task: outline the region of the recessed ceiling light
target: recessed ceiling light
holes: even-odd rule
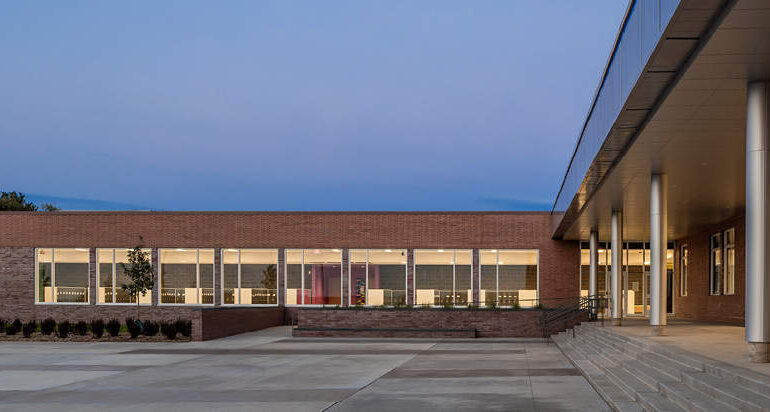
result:
[[[498,251],[496,249],[492,249],[491,251],[490,249],[490,252],[495,253]]]
[[[333,252],[340,252],[340,249],[332,249]]]
[[[227,249],[228,252],[236,252],[239,250],[235,249]]]
[[[177,248],[176,251],[183,252],[187,251],[185,249]]]
[[[386,253],[390,253],[393,251],[390,249],[386,249],[385,251]]]
[[[445,251],[442,249],[438,249],[439,254],[440,253],[443,253]]]

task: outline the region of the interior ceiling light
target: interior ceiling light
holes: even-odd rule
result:
[[[492,249],[491,251],[490,249],[490,252],[495,253],[498,251],[496,249]]]
[[[390,253],[393,251],[390,249],[386,249],[385,251],[386,253]]]
[[[333,252],[340,252],[340,249],[332,249]]]
[[[445,251],[443,249],[439,249],[437,250],[439,253],[443,253]]]
[[[185,249],[177,248],[176,251],[183,252],[187,251]]]

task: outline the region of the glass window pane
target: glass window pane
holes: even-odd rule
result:
[[[457,250],[455,253],[455,294],[454,305],[461,306],[468,305],[472,300],[472,250]]]
[[[385,249],[383,250],[369,250],[368,279],[368,286],[366,296],[366,304],[373,306],[394,306],[406,304],[406,250],[402,249]]]
[[[38,302],[53,303],[52,284],[52,249],[38,249],[36,255],[37,264],[36,281],[37,286]]]
[[[286,252],[286,283],[285,288],[286,304],[302,304],[302,297],[303,293],[302,286],[302,249],[288,249]]]
[[[489,306],[496,304],[497,282],[497,265],[496,265],[498,250],[480,250],[480,283],[479,287],[480,291],[479,295],[480,299],[479,306]]]
[[[415,303],[418,305],[427,305],[436,306],[453,304],[452,300],[453,284],[454,255],[452,250],[415,250]]]
[[[76,249],[54,249],[54,298],[55,302],[66,303],[88,303],[89,273],[89,253],[87,248],[78,248]]]
[[[341,251],[338,249],[304,249],[304,287],[306,292],[304,304],[324,304],[337,305],[341,304]]]
[[[198,304],[197,287],[197,273],[196,269],[197,259],[197,253],[196,249],[162,249],[159,251],[160,259],[160,283],[161,303],[168,304]]]
[[[129,285],[131,281],[130,277],[125,272],[124,265],[128,265],[128,253],[129,249],[115,249],[115,303],[131,303],[135,304],[136,300],[130,297],[130,295],[121,287],[124,285]],[[141,304],[151,304],[152,291],[150,290],[144,296],[140,295],[139,298]],[[151,253],[150,249],[143,249],[143,251],[151,262]]]
[[[349,250],[350,270],[350,300],[349,304],[354,305],[367,305],[366,293],[367,295],[366,286],[367,281],[366,277],[367,257],[367,250]]]
[[[499,306],[513,306],[517,301],[521,307],[533,307],[537,305],[537,250],[500,250],[498,263],[499,279]]]
[[[204,304],[214,304],[214,249],[199,249],[200,280],[199,303]]]
[[[239,303],[236,295],[238,287],[238,264],[239,254],[237,249],[222,249],[222,304],[234,304]]]
[[[114,303],[113,288],[113,249],[97,249],[97,272],[98,286],[97,295],[98,303]]]
[[[241,288],[239,292],[241,304],[277,304],[277,250],[242,249],[241,252]]]

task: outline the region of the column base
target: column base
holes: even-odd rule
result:
[[[758,363],[766,363],[770,362],[770,343],[762,342],[748,342],[748,351],[749,357],[751,362]]]
[[[622,319],[620,318],[613,318],[611,321],[611,325],[614,326],[621,326],[622,324]]]
[[[651,331],[653,336],[665,336],[666,334],[666,326],[664,325],[652,325],[651,327]]]

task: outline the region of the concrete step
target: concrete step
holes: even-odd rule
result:
[[[622,366],[612,366],[606,368],[607,374],[616,378],[615,383],[626,391],[630,396],[635,397],[637,393],[642,392],[657,391],[657,385],[650,385],[641,380]]]
[[[680,363],[657,353],[647,352],[636,356],[639,361],[659,370],[669,375],[673,376],[676,380],[681,380],[681,374],[684,372],[699,372],[703,369],[697,369]]]
[[[736,384],[744,388],[759,394],[770,394],[770,376],[735,366],[718,362],[705,364],[705,371],[712,375]]]
[[[695,389],[708,394],[712,397],[727,404],[735,406],[741,410],[752,411],[765,411],[770,410],[770,397],[760,394],[744,388],[736,384],[705,372],[687,372],[683,374],[683,382],[689,386]]]
[[[635,375],[638,379],[643,381],[646,383],[656,391],[658,383],[663,382],[679,382],[680,378],[671,375],[638,360],[634,359],[621,364],[624,368]]]
[[[657,392],[642,392],[637,394],[637,402],[642,406],[645,411],[668,412],[682,412],[686,410]]]
[[[680,406],[688,410],[695,411],[735,411],[740,410],[727,404],[717,400],[700,391],[694,389],[684,383],[678,382],[664,382],[659,384],[660,394]]]

